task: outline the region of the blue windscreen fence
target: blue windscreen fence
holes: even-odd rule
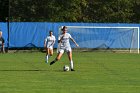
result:
[[[48,34],[49,30],[52,30],[52,24],[48,23],[39,23],[35,22],[37,23],[30,22],[32,23],[28,22],[27,23],[25,22],[16,23],[14,22],[15,23],[10,23],[10,39],[9,46],[12,47],[43,47],[44,40],[45,38]],[[54,35],[58,34],[54,32]]]
[[[106,23],[60,23],[42,22],[10,22],[8,31],[8,23],[4,22],[0,22],[0,29],[2,30],[4,39],[5,39],[5,46],[10,48],[14,48],[33,47],[43,47],[44,45],[44,39],[49,35],[49,31],[52,30],[54,35],[56,38],[56,42],[54,46],[54,48],[57,48],[57,42],[58,36],[60,33],[59,28],[62,26],[68,26],[68,31],[80,46],[82,48],[102,48],[106,47],[113,48],[128,48],[132,46],[132,44],[135,45],[137,45],[133,43],[137,43],[138,33],[134,33],[134,31],[137,32],[135,29],[131,28],[108,28],[91,28],[94,27],[140,27],[140,24],[132,24]],[[75,46],[72,42],[72,47],[76,47]],[[135,39],[133,41],[132,37],[133,38]],[[136,38],[134,38],[135,35]],[[82,28],[85,27],[87,28]]]

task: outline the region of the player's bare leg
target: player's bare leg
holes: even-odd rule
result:
[[[49,49],[49,55],[52,56],[53,54],[53,49]]]
[[[54,64],[56,61],[60,60],[60,59],[62,56],[64,54],[59,52],[56,58],[54,58],[56,59],[51,62],[50,61],[50,65]]]
[[[70,51],[66,54],[68,54],[68,56],[70,63],[71,71],[75,71],[73,67],[73,63],[72,56],[72,51]]]
[[[53,54],[53,49],[47,48],[46,53],[46,61],[48,64],[48,60]]]

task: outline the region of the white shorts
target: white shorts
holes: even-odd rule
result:
[[[52,50],[53,48],[53,46],[48,46],[46,47]]]
[[[60,48],[58,51],[58,52],[63,54],[66,50],[66,52],[71,52],[72,51],[71,47],[66,47],[68,48]]]

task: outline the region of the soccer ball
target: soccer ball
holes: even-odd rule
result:
[[[69,66],[67,65],[66,64],[63,68],[64,71],[69,71]]]

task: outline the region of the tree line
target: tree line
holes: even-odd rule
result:
[[[0,0],[0,6],[1,4],[0,13],[0,21],[6,21],[8,18],[12,23],[12,21],[21,22],[85,22],[104,23],[140,23],[140,0]]]

